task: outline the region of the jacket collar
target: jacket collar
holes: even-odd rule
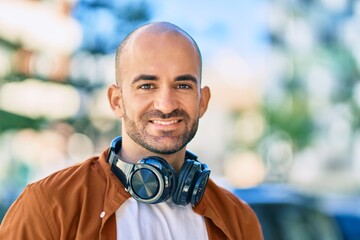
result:
[[[104,218],[105,222],[110,216],[114,214],[119,207],[129,198],[131,197],[129,193],[125,190],[125,187],[112,171],[108,162],[107,163],[107,158],[109,150],[109,148],[108,148],[100,155],[99,160],[100,164],[104,172],[105,172],[107,184],[106,185],[106,193],[103,207],[103,211],[105,212]]]

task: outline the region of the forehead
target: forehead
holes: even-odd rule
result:
[[[178,38],[188,42],[189,44],[197,47],[197,45],[190,35],[183,30],[177,26],[170,23],[164,22],[157,22],[159,23],[154,23],[146,25],[143,26],[137,29],[128,36],[128,41],[129,39],[131,43],[139,39],[154,38],[158,37],[160,38],[164,36],[169,36],[178,37]]]
[[[138,70],[147,71],[152,69],[156,72],[174,69],[179,72],[184,71],[180,74],[194,74],[200,81],[201,69],[201,58],[197,47],[194,43],[192,39],[180,32],[176,31],[149,31],[145,30],[134,33],[128,40],[126,44],[123,48],[121,56],[121,63],[118,65],[121,76],[128,75],[128,73]]]
[[[183,33],[172,29],[168,30],[160,30],[144,29],[146,30],[136,32],[129,40],[125,47],[125,50],[128,54],[125,53],[124,56],[129,55],[126,57],[132,56],[135,54],[146,56],[146,55],[151,53],[156,54],[156,53],[160,54],[170,50],[174,52],[178,51],[182,52],[190,57],[194,57],[200,60],[200,54],[195,44],[191,38]]]

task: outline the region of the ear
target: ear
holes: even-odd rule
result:
[[[211,96],[210,89],[210,88],[206,86],[201,89],[200,110],[200,119],[203,116],[207,109],[209,101]]]
[[[124,113],[123,111],[122,104],[122,96],[121,91],[119,87],[113,84],[108,89],[108,98],[110,105],[111,108],[117,117],[122,118]]]

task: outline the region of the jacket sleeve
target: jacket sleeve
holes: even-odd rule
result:
[[[255,213],[247,203],[240,199],[228,190],[217,185],[210,178],[203,198],[199,205],[195,207],[194,211],[205,217],[209,239],[214,239],[247,240],[262,240],[263,238],[262,231],[259,222]]]
[[[256,239],[260,240],[264,239],[263,236],[262,229],[260,225],[259,221],[255,213],[248,204],[244,202],[245,205],[248,210],[248,214],[249,214],[248,218],[245,222],[246,226],[244,228],[244,239]]]
[[[237,210],[241,210],[238,213],[235,209],[234,212],[237,212],[237,216],[240,228],[242,229],[242,235],[243,239],[248,240],[246,239],[253,240],[262,240],[263,238],[262,230],[258,219],[256,214],[253,210],[248,204],[231,193],[229,192],[225,192],[232,201],[234,201],[235,205],[237,206]],[[236,222],[235,219],[234,222]]]
[[[55,239],[50,229],[52,229],[50,225],[48,210],[45,203],[39,201],[39,197],[34,190],[33,185],[28,185],[19,197],[11,206],[5,216],[0,226],[0,239]]]

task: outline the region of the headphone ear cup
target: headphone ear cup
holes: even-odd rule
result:
[[[178,178],[178,183],[173,195],[173,201],[175,204],[184,206],[190,202],[194,187],[194,181],[201,172],[201,165],[199,162],[192,160],[186,159],[180,170]]]
[[[208,169],[206,164],[202,164],[203,171],[202,171],[200,175],[196,180],[196,182],[193,191],[192,191],[190,203],[194,206],[195,206],[199,203],[203,196],[205,192],[205,190],[210,174],[211,171]]]
[[[141,192],[146,195],[147,193],[152,192],[154,197],[146,198],[141,197],[137,199],[139,201],[153,204],[165,201],[170,197],[172,192],[176,185],[176,175],[174,170],[170,164],[162,158],[153,156],[155,157],[148,157],[143,159],[139,162],[142,166],[141,170],[143,171],[150,172],[148,179],[141,179],[141,183],[132,185],[133,192]]]

